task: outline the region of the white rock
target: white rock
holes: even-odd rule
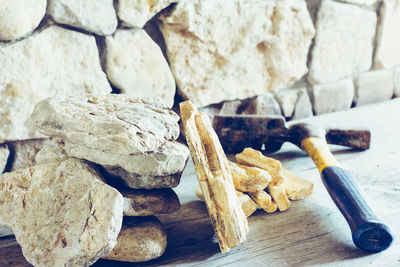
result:
[[[220,110],[218,114],[222,115],[235,114],[239,113],[241,111],[239,110],[243,103],[242,101],[238,100],[234,100],[232,101],[224,101]]]
[[[166,60],[163,55],[160,48],[148,35],[144,30],[138,29],[130,30],[117,30],[113,35],[106,38],[105,55],[106,64],[105,65],[107,75],[112,84],[119,88],[123,94],[127,94],[134,97],[158,97],[169,107],[173,106],[175,91],[176,87],[174,78]]]
[[[395,97],[400,97],[400,66],[394,69],[394,93]]]
[[[306,63],[309,46],[314,33],[314,28],[304,0],[260,1],[234,0],[230,1],[200,0],[183,0],[176,5],[170,15],[161,18],[163,22],[160,27],[166,42],[168,58],[178,86],[180,94],[185,98],[192,100],[195,105],[200,107],[225,100],[242,99],[254,96],[267,91],[274,91],[283,86],[292,83],[304,75],[307,71]]]
[[[178,115],[164,106],[156,103],[150,99],[138,99],[123,95],[110,94],[103,96],[88,95],[80,96],[61,96],[48,98],[37,104],[31,117],[34,125],[45,135],[65,138],[66,146],[70,144],[78,147],[82,150],[90,150],[92,162],[95,156],[100,159],[118,155],[122,156],[132,154],[137,154],[155,150],[168,141],[175,140],[179,134]],[[72,154],[84,152],[73,152],[67,148],[67,152]]]
[[[313,116],[312,105],[306,88],[300,88],[302,89],[297,89],[298,98],[296,102],[296,105],[292,119],[295,120],[301,119]]]
[[[27,261],[35,266],[88,266],[96,261],[100,257],[108,255],[115,246],[122,222],[123,198],[118,191],[103,183],[94,169],[87,164],[77,159],[70,159],[60,163],[51,163],[4,174],[0,178],[0,224],[11,226],[18,242],[21,246],[23,254]]]
[[[36,153],[35,159],[35,163],[38,164],[44,164],[54,162],[60,162],[65,160],[69,158],[65,151],[65,147],[64,140],[60,138],[52,138],[50,139],[46,139],[42,145],[41,149]]]
[[[287,118],[289,118],[293,115],[297,100],[298,96],[298,94],[296,90],[290,89],[286,89],[284,90],[280,90],[276,93],[275,97],[277,100],[279,104],[282,111],[283,116]]]
[[[377,41],[377,45],[375,55],[374,64],[376,68],[387,68],[392,67],[400,63],[400,0],[384,0],[382,6],[380,10],[380,23],[378,27]]]
[[[314,85],[312,89],[312,98],[314,111],[316,115],[350,109],[354,96],[354,85],[352,79],[348,78],[349,79],[345,79],[331,83],[324,84]]]
[[[146,23],[148,21],[161,10],[169,6],[172,3],[180,1],[178,0],[153,0],[149,1],[137,0],[118,0],[118,16],[122,22],[123,26],[142,28]]]
[[[335,2],[327,0],[323,0],[319,9],[316,24],[317,33],[315,39],[315,44],[312,53],[308,78],[312,83],[326,83],[357,72],[368,70],[371,66],[372,60],[373,47],[377,17],[375,12],[363,9],[357,6]]]
[[[100,66],[98,51],[94,37],[56,26],[52,26],[45,30],[24,40],[15,43],[0,47],[0,90],[0,143],[6,140],[13,140],[28,139],[40,136],[29,127],[29,118],[36,103],[47,97],[57,95],[75,95],[91,93],[96,94],[105,94],[111,92],[111,88]]]
[[[259,95],[252,99],[250,101],[249,105],[243,113],[246,114],[267,115],[265,114],[276,115],[281,115],[281,111],[280,107],[278,103],[274,98],[274,96],[270,93],[264,93],[260,95]]]
[[[383,101],[391,99],[394,93],[393,70],[381,70],[368,72],[357,75],[354,80],[355,84],[355,100],[356,106],[359,106]]]
[[[376,3],[381,0],[341,0],[341,1],[349,3],[354,4],[365,6],[370,6]]]
[[[46,0],[39,0],[35,1],[29,0],[2,0],[0,3],[0,40],[11,40],[16,39],[22,37],[32,31],[37,27],[44,16],[45,15],[47,2]]]
[[[7,146],[5,145],[0,145],[0,175],[5,170],[5,166],[6,167],[10,152]]]
[[[89,0],[49,0],[47,13],[51,15],[56,22],[72,26],[83,29],[87,31],[93,32],[99,35],[108,35],[113,33],[117,27],[118,22],[115,10],[114,11],[113,0],[95,0],[97,1]]]
[[[7,143],[12,153],[12,162],[11,166],[10,171],[14,171],[20,169],[24,169],[36,165],[35,157],[37,153],[42,149],[44,142],[48,139],[33,139],[29,140],[24,140]]]

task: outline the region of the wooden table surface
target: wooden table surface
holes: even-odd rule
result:
[[[317,170],[310,159],[296,147],[290,144],[285,144],[282,150],[272,156],[282,161],[284,167],[314,182],[314,194],[305,200],[293,202],[289,210],[279,213],[267,214],[259,210],[249,218],[250,231],[247,242],[225,254],[220,253],[210,222],[205,205],[199,201],[195,195],[194,190],[198,185],[193,165],[190,161],[185,171],[181,183],[175,190],[181,200],[181,209],[173,214],[158,216],[165,225],[168,233],[168,246],[164,255],[159,259],[140,264],[121,263],[103,260],[98,261],[95,266],[247,266],[315,266],[400,266],[400,242],[396,239],[391,247],[382,253],[370,254],[357,249],[353,244],[350,231],[344,219],[330,198],[321,181]],[[400,235],[400,98],[389,102],[353,109],[349,111],[310,118],[305,121],[332,127],[369,127],[372,131],[372,142],[370,151],[353,151],[343,147],[331,147],[339,161],[352,172],[377,215],[390,226],[395,234]],[[0,266],[29,266],[22,256],[20,248],[13,237],[0,238]]]

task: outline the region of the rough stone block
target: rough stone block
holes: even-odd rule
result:
[[[395,97],[400,97],[400,66],[399,66],[395,68],[394,71],[393,76],[394,74],[394,93]]]
[[[375,11],[366,10],[354,5],[335,2],[328,0],[322,0],[317,16],[316,27],[317,33],[315,39],[315,44],[311,52],[310,70],[308,76],[309,81],[313,83],[325,83],[337,80],[342,77],[350,75],[354,73],[368,70],[372,63],[373,46],[376,28],[377,17]]]
[[[106,62],[105,66],[107,75],[113,85],[120,89],[121,93],[140,98],[147,97],[159,98],[169,107],[173,106],[176,87],[174,78],[166,60],[163,55],[160,48],[148,35],[144,30],[138,29],[130,30],[118,30],[111,36],[106,37],[105,46],[105,58]]]
[[[37,27],[44,16],[45,15],[47,2],[46,0],[39,0],[35,1],[29,0],[2,0],[0,6],[0,40],[11,40],[16,39],[22,37],[32,31]]]
[[[50,14],[55,21],[61,24],[66,24],[75,27],[83,29],[87,31],[95,33],[99,35],[108,35],[113,33],[117,27],[118,22],[115,10],[114,11],[113,0],[98,0],[94,1],[88,0],[49,0],[47,12]]]
[[[354,80],[355,86],[355,100],[356,106],[359,106],[383,101],[388,100],[392,98],[394,93],[394,85],[393,70],[391,69],[389,70],[381,70],[368,72],[357,75]]]
[[[297,89],[298,98],[296,104],[296,105],[292,119],[295,120],[301,119],[313,116],[312,105],[306,88],[300,88],[302,89]]]
[[[247,108],[241,113],[245,114],[266,115],[268,114],[273,115],[281,115],[281,110],[279,105],[272,94],[270,93],[264,93],[260,95],[259,95],[252,99],[250,101]]]
[[[10,152],[7,146],[8,145],[0,145],[0,174],[2,174],[6,167]]]
[[[380,10],[380,22],[378,26],[377,43],[374,62],[375,68],[387,68],[392,67],[400,63],[400,0],[384,0],[382,6]]]
[[[338,81],[330,83],[314,85],[312,89],[312,96],[313,108],[316,115],[344,110],[348,109],[351,107],[354,96],[354,85],[352,79],[349,78]]]
[[[33,139],[29,140],[24,140],[7,143],[9,147],[12,152],[12,162],[10,171],[16,171],[14,170],[24,169],[36,165],[35,158],[37,154],[42,148],[44,143],[47,139]]]
[[[224,1],[206,0],[182,0],[173,8],[171,12],[160,17],[162,21],[160,28],[166,42],[168,58],[178,86],[179,93],[186,99],[190,99],[198,108],[226,100],[243,99],[255,96],[268,91],[273,91],[293,83],[307,72],[306,64],[309,47],[315,31],[304,0],[291,1],[287,0],[256,1],[240,0]]]
[[[279,104],[282,111],[282,115],[287,118],[289,118],[293,115],[298,97],[298,94],[296,90],[290,89],[284,89],[286,90],[281,90],[276,93],[275,97],[277,100]]]
[[[100,66],[98,49],[94,37],[56,26],[52,26],[26,39],[0,47],[0,143],[9,140],[19,140],[43,137],[36,132],[32,130],[29,119],[36,103],[45,98],[56,95],[106,94],[111,92],[111,88]]]

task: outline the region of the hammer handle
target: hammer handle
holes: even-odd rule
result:
[[[320,171],[323,182],[332,199],[343,215],[348,223],[350,227],[354,244],[359,248],[367,251],[376,252],[382,251],[389,247],[394,238],[390,228],[379,219],[368,205],[363,194],[356,181],[351,177],[350,173],[343,168],[336,160],[330,151],[325,140],[317,137],[310,137],[302,140],[302,147],[304,151],[308,153],[315,163]]]

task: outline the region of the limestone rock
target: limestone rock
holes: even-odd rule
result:
[[[65,147],[64,140],[60,138],[52,138],[50,139],[46,139],[43,143],[41,149],[36,153],[35,160],[36,164],[42,164],[54,162],[60,162],[65,160],[69,158],[65,151]]]
[[[356,106],[359,106],[389,100],[393,97],[394,89],[393,70],[377,70],[379,71],[374,71],[363,73],[354,78],[355,84],[355,100]]]
[[[291,89],[288,89],[284,90],[279,90],[276,94],[275,96],[279,104],[282,111],[283,116],[287,118],[289,118],[293,115],[298,97],[298,94],[296,90]]]
[[[114,32],[118,23],[116,13],[113,4],[113,0],[98,0],[94,1],[86,0],[49,0],[48,8],[48,12],[56,22],[69,25],[74,27],[81,28],[87,31],[93,32],[99,35],[108,35]]]
[[[224,101],[220,110],[218,114],[222,115],[226,115],[237,114],[240,112],[239,110],[243,103],[239,100],[234,100],[232,101]]]
[[[352,79],[344,79],[335,82],[324,84],[314,85],[312,91],[312,98],[314,111],[316,115],[350,109],[354,96],[354,85]]]
[[[36,158],[37,153],[41,150],[46,139],[33,139],[29,140],[24,140],[7,143],[9,147],[12,152],[12,162],[10,171],[15,171],[15,170],[28,168],[36,165],[35,156]]]
[[[350,3],[360,5],[370,6],[374,4],[380,0],[341,0],[348,3]]]
[[[242,99],[254,96],[267,91],[274,91],[285,85],[293,83],[307,72],[306,65],[308,50],[315,31],[304,0],[262,1],[234,0],[230,1],[200,0],[181,0],[169,14],[161,17],[162,21],[160,28],[166,41],[168,58],[177,83],[180,94],[185,98],[192,100],[195,105],[199,107],[227,100]]]
[[[146,23],[148,21],[161,10],[167,7],[173,2],[177,2],[180,0],[153,0],[149,1],[135,0],[118,0],[118,16],[122,22],[123,26],[142,28]]]
[[[110,254],[102,258],[113,260],[129,262],[143,262],[160,257],[165,251],[167,244],[167,235],[164,227],[157,218],[152,216],[150,217],[124,217],[121,231],[118,237],[117,244]]]
[[[31,118],[34,124],[45,135],[65,138],[66,150],[69,156],[86,153],[91,156],[89,160],[102,164],[103,162],[94,158],[111,160],[116,155],[125,156],[131,154],[143,153],[157,149],[167,141],[176,139],[179,135],[178,116],[172,111],[150,99],[137,99],[124,95],[117,95],[113,94],[104,96],[87,95],[83,96],[60,96],[46,99],[37,104]],[[69,149],[69,145],[81,149]]]
[[[262,94],[257,96],[251,100],[247,108],[243,113],[245,114],[266,115],[268,114],[273,115],[281,115],[281,110],[279,105],[272,94],[268,93],[264,93]]]
[[[16,39],[22,37],[32,31],[37,27],[44,16],[45,15],[47,2],[46,0],[39,0],[35,1],[27,0],[2,0],[0,6],[0,40],[11,40]]]
[[[133,29],[129,30],[118,30],[111,36],[106,37],[105,46],[106,71],[111,83],[121,90],[121,93],[140,98],[147,97],[159,97],[169,108],[173,105],[176,86],[175,81],[167,62],[162,53],[160,48],[148,35],[144,30],[138,29]]]
[[[5,170],[5,166],[6,167],[10,152],[7,146],[5,145],[0,145],[0,175]]]
[[[6,140],[18,140],[39,137],[29,126],[29,118],[36,103],[47,97],[57,95],[77,95],[90,93],[95,94],[105,94],[111,92],[111,88],[100,66],[98,51],[94,37],[56,26],[52,26],[24,40],[0,47],[0,66],[7,66],[0,68],[0,120],[0,143]]]
[[[179,185],[182,174],[182,172],[162,176],[142,175],[128,172],[122,168],[118,167],[105,167],[105,174],[107,182],[112,185],[118,187],[127,187],[135,189],[144,189],[167,188],[173,188]]]
[[[8,227],[2,226],[0,226],[0,238],[7,236],[9,236],[13,235],[12,229]]]
[[[117,242],[117,237],[121,227],[122,220],[123,198],[118,191],[103,183],[95,170],[87,164],[77,159],[70,159],[65,161],[41,165],[4,174],[0,178],[0,207],[0,224],[11,226],[18,242],[21,246],[23,254],[27,261],[36,266],[87,266],[93,263],[99,258],[109,254]]]
[[[400,66],[394,69],[394,93],[395,97],[400,97]]]
[[[316,26],[317,33],[315,39],[315,44],[312,51],[312,57],[310,63],[310,69],[308,79],[313,83],[324,83],[335,80],[353,73],[368,70],[372,62],[373,47],[377,18],[375,11],[366,10],[354,5],[339,3],[328,0],[323,0],[318,12]]]
[[[298,98],[296,104],[296,105],[292,119],[295,120],[301,119],[313,116],[312,105],[306,88],[302,88],[297,90]]]
[[[381,20],[378,26],[377,43],[374,62],[376,68],[387,68],[392,67],[400,63],[400,0],[384,0],[380,12]]]
[[[145,216],[159,214],[168,214],[172,213],[176,211],[180,208],[180,203],[178,197],[172,189],[164,189],[142,190],[134,190],[124,189],[120,191],[124,198],[124,207],[123,212],[124,216]]]

